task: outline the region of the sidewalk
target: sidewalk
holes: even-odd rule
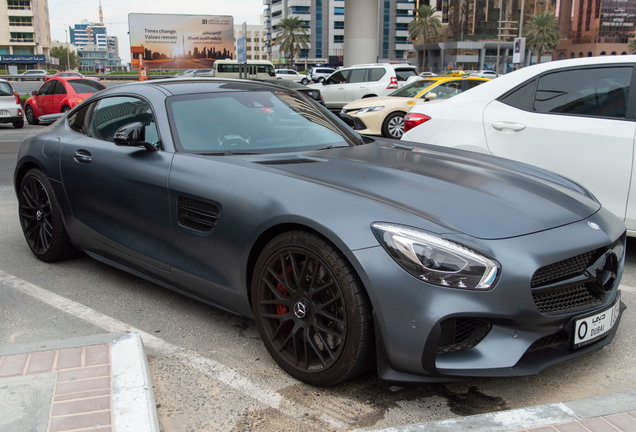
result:
[[[159,428],[146,357],[141,339],[137,333],[112,333],[57,341],[0,347],[0,432],[89,432],[158,432]],[[546,405],[385,429],[381,432],[636,432],[636,390],[626,392]]]
[[[65,431],[130,432],[154,432],[159,431],[151,382],[149,376],[146,357],[140,337],[135,333],[115,333],[33,344],[0,347],[0,432],[60,432]]]

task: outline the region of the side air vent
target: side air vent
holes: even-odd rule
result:
[[[178,206],[177,210],[178,222],[181,226],[194,230],[202,232],[211,232],[215,226],[220,215],[220,206],[216,204],[187,197],[178,197]]]
[[[319,162],[318,160],[303,158],[295,158],[293,159],[289,159],[273,160],[263,161],[257,162],[257,163],[265,165],[283,165],[296,164],[315,163]]]

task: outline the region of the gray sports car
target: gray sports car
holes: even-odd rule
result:
[[[600,349],[614,338],[623,308],[618,288],[624,264],[625,226],[581,186],[554,174],[516,162],[444,148],[362,138],[333,115],[298,93],[269,84],[235,80],[174,79],[116,86],[95,94],[41,133],[24,139],[14,174],[21,225],[29,248],[41,260],[54,261],[69,257],[78,250],[104,262],[216,306],[254,318],[267,350],[281,367],[295,377],[312,384],[328,385],[352,378],[375,365],[381,378],[399,381],[445,381],[477,376],[506,376],[534,374],[551,365]]]

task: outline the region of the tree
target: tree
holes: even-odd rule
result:
[[[309,39],[303,22],[297,17],[288,17],[280,20],[276,27],[277,33],[274,42],[274,44],[280,45],[280,51],[284,54],[288,54],[291,58],[291,66],[293,69],[294,61],[294,56],[298,56],[302,49],[307,49]]]
[[[544,50],[552,50],[557,46],[561,37],[556,18],[554,13],[542,13],[531,16],[531,21],[527,23],[524,30],[527,46],[533,50],[537,50],[537,63],[541,63],[541,55]]]
[[[408,25],[409,38],[414,41],[421,37],[422,37],[425,44],[428,39],[437,37],[441,29],[442,24],[440,18],[433,15],[436,13],[436,8],[428,5],[422,5],[417,9],[415,18]],[[424,70],[425,56],[425,50],[422,59],[421,70]]]
[[[59,59],[60,67],[63,70],[70,70],[77,69],[80,63],[79,58],[76,52],[74,51],[69,52],[68,48],[61,46],[56,46],[51,48],[50,53],[51,57],[55,57]],[[70,65],[68,64],[70,60]]]
[[[628,48],[631,53],[635,53],[636,51],[636,39],[633,39],[629,42],[628,47]]]

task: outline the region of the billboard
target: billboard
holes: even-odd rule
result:
[[[139,69],[139,56],[143,57],[144,66],[154,69],[178,69],[211,68],[216,59],[234,59],[234,49],[233,16],[196,15],[130,13],[128,17],[131,52],[136,53],[132,57],[132,68]]]

